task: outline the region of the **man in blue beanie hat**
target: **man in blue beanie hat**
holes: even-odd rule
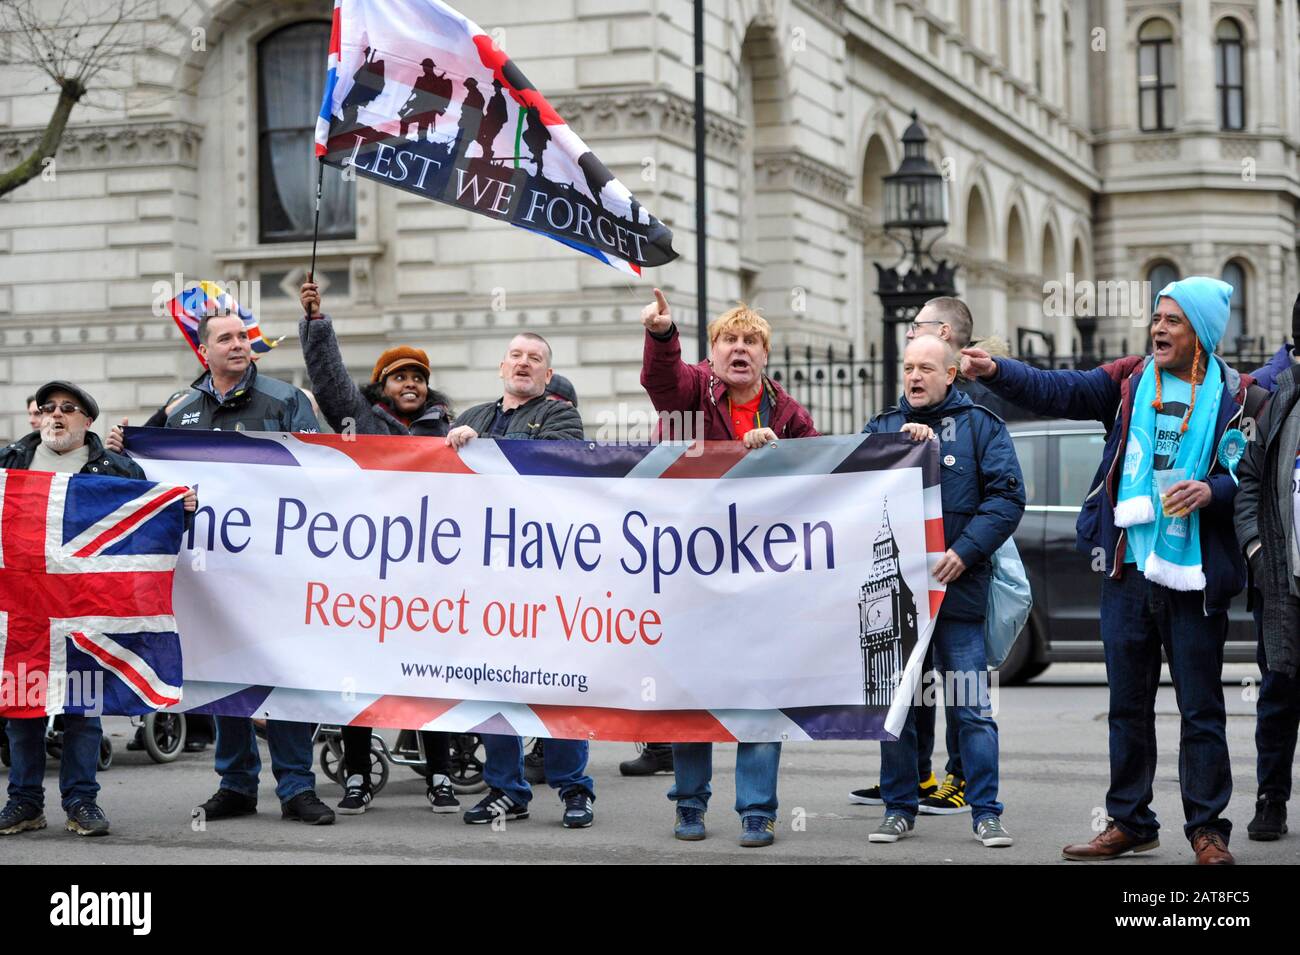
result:
[[[1155,704],[1164,648],[1182,719],[1178,767],[1187,835],[1199,864],[1231,864],[1229,820],[1222,818],[1232,791],[1221,678],[1229,602],[1246,584],[1246,566],[1234,532],[1235,467],[1245,448],[1241,422],[1253,380],[1233,370],[1214,354],[1228,322],[1232,286],[1211,277],[1193,277],[1168,284],[1158,295],[1150,327],[1151,356],[1129,356],[1088,371],[1045,371],[975,349],[964,349],[963,372],[1010,401],[1047,416],[1100,421],[1108,428],[1102,459],[1077,521],[1077,546],[1104,574],[1100,621],[1109,688],[1110,784],[1106,799],[1108,826],[1089,842],[1066,846],[1062,856],[1075,861],[1105,860],[1158,848],[1158,821],[1151,808],[1156,762]]]

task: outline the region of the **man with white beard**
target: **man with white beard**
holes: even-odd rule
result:
[[[36,392],[35,401],[41,416],[39,429],[0,450],[0,468],[103,475],[139,479],[146,475],[132,459],[105,449],[98,435],[89,429],[99,414],[98,404],[86,391],[66,381],[50,381]],[[97,836],[109,834],[109,820],[95,800],[99,787],[95,779],[102,729],[99,717],[63,714],[64,743],[60,767],[60,788],[67,829],[80,835]],[[0,812],[0,835],[10,835],[44,828],[45,718],[8,718],[6,726],[12,762],[8,784],[8,802]],[[193,490],[185,496],[185,509],[193,513],[198,503]]]

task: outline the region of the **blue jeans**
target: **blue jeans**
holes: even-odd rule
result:
[[[485,750],[483,777],[488,786],[504,791],[517,803],[526,805],[532,798],[532,791],[524,776],[524,747],[521,737],[486,733],[482,738]],[[543,748],[543,765],[547,784],[563,793],[574,788],[583,788],[594,798],[594,781],[586,772],[589,748],[588,741],[572,739],[546,739]]]
[[[736,812],[742,816],[756,815],[775,820],[777,807],[777,784],[781,744],[777,742],[738,743],[736,758]],[[711,792],[712,756],[712,743],[673,743],[675,781],[667,796],[680,805],[706,811]]]
[[[1292,780],[1292,767],[1297,741],[1297,731],[1300,726],[1300,680],[1267,669],[1262,636],[1262,609],[1256,596],[1255,618],[1258,638],[1257,660],[1262,675],[1257,705],[1257,726],[1256,731],[1258,798],[1285,802],[1290,799]]]
[[[998,800],[998,732],[990,711],[987,668],[982,623],[977,621],[947,621],[941,613],[934,630],[935,661],[944,678],[945,703],[952,715],[948,722],[956,728],[960,767],[966,768],[966,798],[972,809],[972,825],[976,827],[983,818],[1002,815],[1003,807]],[[912,705],[898,741],[881,743],[881,779],[882,795],[888,812],[899,812],[914,820],[918,809],[917,707]],[[953,689],[956,699],[949,698],[948,689]]]
[[[1159,824],[1151,806],[1157,755],[1154,709],[1160,679],[1162,646],[1167,658],[1181,716],[1179,772],[1187,839],[1201,828],[1216,828],[1227,842],[1232,824],[1221,816],[1228,804],[1232,789],[1222,679],[1223,650],[1228,628],[1227,613],[1203,614],[1204,592],[1177,592],[1149,582],[1131,565],[1119,580],[1104,579],[1101,597],[1101,628],[1110,693],[1109,714],[1110,783],[1105,807],[1120,829],[1143,842],[1157,837]]]
[[[314,790],[314,776],[312,768],[314,724],[276,720],[267,720],[266,734],[278,799],[284,804],[303,791]],[[215,768],[221,778],[220,787],[257,799],[258,779],[262,763],[252,720],[245,717],[216,716]]]
[[[927,780],[933,772],[933,757],[937,708],[923,705],[916,713],[916,743],[918,758],[918,776],[921,781]],[[945,768],[945,774],[951,774],[958,779],[965,779],[961,765],[956,716],[951,706],[945,700],[945,743],[948,756]],[[928,675],[934,668],[933,641],[927,651],[923,672]]]
[[[66,714],[61,717],[63,728],[63,748],[60,760],[60,787],[63,809],[68,810],[80,801],[94,802],[100,787],[95,780],[102,733],[100,718]],[[40,807],[44,807],[44,792],[46,717],[11,719],[6,720],[12,765],[9,772],[8,795],[11,800]]]

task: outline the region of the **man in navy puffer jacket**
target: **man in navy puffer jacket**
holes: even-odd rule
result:
[[[991,572],[990,558],[1018,526],[1026,501],[1021,470],[1007,428],[998,417],[953,387],[958,369],[958,356],[947,343],[933,336],[916,338],[905,350],[903,368],[904,393],[897,407],[885,410],[870,420],[865,430],[870,433],[908,432],[915,441],[939,439],[945,552],[932,571],[946,589],[932,637],[937,666],[944,675],[945,693],[953,692],[961,762],[967,777],[967,793],[976,837],[988,847],[1007,847],[1013,842],[1001,823],[1002,804],[998,800],[998,731],[989,711],[983,627]],[[909,715],[898,741],[882,743],[881,787],[887,813],[880,827],[869,837],[872,842],[893,843],[913,830],[918,809],[915,711]]]

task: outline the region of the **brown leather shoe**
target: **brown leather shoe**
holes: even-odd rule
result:
[[[1142,841],[1132,838],[1117,826],[1114,821],[1110,821],[1105,830],[1089,842],[1069,845],[1062,850],[1063,858],[1073,861],[1105,861],[1130,853],[1149,851],[1159,846],[1159,838],[1153,838],[1149,841]]]
[[[1235,859],[1229,851],[1223,835],[1215,829],[1205,828],[1197,831],[1192,840],[1192,846],[1196,854],[1197,865],[1235,865]]]

